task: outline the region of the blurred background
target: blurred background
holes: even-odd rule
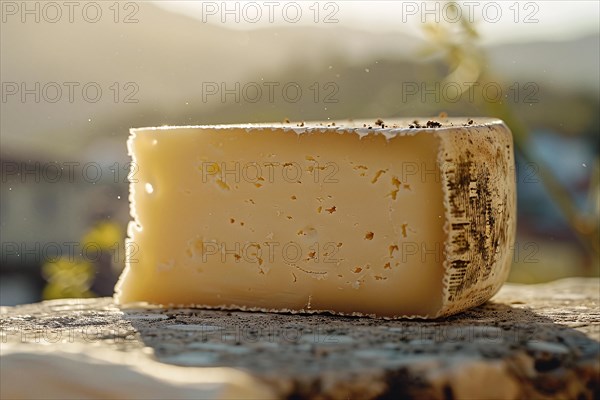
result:
[[[89,2],[1,1],[0,57],[2,96],[0,115],[0,305],[10,305],[60,297],[110,296],[123,263],[125,227],[129,218],[127,176],[130,171],[125,144],[129,127],[249,122],[294,121],[430,116],[491,116],[503,118],[513,130],[517,147],[518,233],[510,281],[525,283],[543,282],[569,276],[599,276],[600,168],[598,161],[600,142],[600,3],[595,1],[465,2],[348,1],[328,2]]]

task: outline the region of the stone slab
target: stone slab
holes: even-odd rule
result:
[[[0,321],[2,398],[31,393],[27,382],[36,381],[47,398],[92,398],[101,390],[102,396],[148,398],[348,398],[517,399],[526,398],[549,399],[560,398],[589,399],[600,398],[600,280],[596,278],[572,278],[539,285],[507,285],[488,303],[459,315],[435,321],[411,320],[387,320],[319,315],[302,315],[220,311],[197,309],[118,309],[110,298],[57,300],[0,309]],[[92,367],[107,366],[103,372]]]

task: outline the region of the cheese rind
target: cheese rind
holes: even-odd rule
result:
[[[308,124],[234,125],[132,129],[128,145],[136,170],[129,190],[133,220],[129,228],[127,264],[116,288],[115,300],[122,304],[142,301],[157,304],[274,311],[316,312],[396,318],[403,317],[433,318],[458,312],[486,301],[499,289],[508,274],[515,231],[515,190],[512,139],[509,129],[499,120],[481,120],[469,125],[466,120],[450,119],[437,128],[410,128],[408,121],[387,121],[384,128],[359,121],[326,125]]]

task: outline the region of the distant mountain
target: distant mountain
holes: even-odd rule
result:
[[[521,81],[528,80],[563,90],[581,91],[598,97],[600,88],[600,35],[595,35],[562,42],[542,42],[503,44],[490,48],[488,52],[489,59],[494,69],[503,74],[517,77]]]
[[[8,19],[1,27],[0,48],[0,75],[6,100],[1,103],[0,120],[1,158],[30,158],[34,154],[45,155],[47,159],[114,161],[125,159],[124,141],[129,127],[163,124],[186,124],[293,119],[315,119],[401,115],[435,112],[453,105],[403,100],[403,82],[420,82],[437,76],[436,65],[415,62],[414,56],[423,44],[418,38],[396,33],[375,34],[341,27],[280,27],[249,31],[237,31],[215,26],[141,2],[136,24],[115,23],[109,15],[93,25],[77,17],[74,23],[22,23],[17,19]],[[489,49],[491,65],[506,79],[540,79],[540,84],[598,94],[598,37],[560,43],[530,43],[500,46]],[[223,81],[230,90],[237,83],[250,89],[261,87],[263,91],[260,101],[253,103],[245,98],[237,104],[229,94],[224,103],[218,94],[203,97],[208,87],[219,87]],[[295,102],[284,99],[280,90],[272,102],[267,99],[267,82],[279,82],[277,90],[296,81],[302,90],[302,101]],[[19,95],[7,94],[24,82],[29,90],[39,81],[39,102],[29,93],[22,102]],[[103,91],[99,101],[93,102],[98,87]],[[73,101],[69,102],[69,85],[74,86]],[[54,103],[57,85],[63,95]],[[86,83],[87,93],[81,93]]]
[[[323,68],[327,61],[343,56],[345,61],[357,61],[370,54],[397,46],[405,53],[416,46],[411,38],[380,35],[371,36],[345,29],[276,29],[242,32],[202,23],[197,20],[163,10],[148,2],[142,2],[136,17],[140,22],[131,24],[114,23],[110,14],[93,25],[78,17],[73,24],[64,19],[57,23],[21,23],[18,19],[10,18],[2,25],[0,66],[2,82],[26,83],[32,89],[36,81],[43,85],[49,82],[57,82],[64,89],[62,100],[55,103],[42,100],[36,103],[33,95],[28,95],[24,104],[14,95],[2,104],[1,130],[3,143],[12,148],[55,152],[63,157],[79,150],[99,135],[123,135],[129,126],[150,121],[156,124],[156,116],[166,122],[185,105],[186,101],[197,98],[202,88],[202,82],[231,82],[243,79],[253,81],[267,80],[289,66],[302,65],[303,70]],[[93,83],[90,90],[91,96],[95,95],[95,82],[104,90],[100,101],[92,103],[83,98],[81,89],[85,83]],[[72,103],[65,101],[69,89],[63,82],[80,82]],[[199,113],[206,114],[219,105],[203,103]],[[138,100],[137,104],[124,103],[125,95],[134,93],[139,88],[132,98]],[[116,81],[121,85],[115,104],[116,87],[112,86]],[[49,97],[54,98],[55,89],[49,87]],[[115,121],[133,120],[118,126]],[[136,83],[125,88],[126,82]],[[61,146],[46,147],[50,143]]]

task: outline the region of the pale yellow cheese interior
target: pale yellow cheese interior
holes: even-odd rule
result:
[[[394,317],[405,315],[433,316],[442,306],[445,223],[442,184],[436,172],[440,138],[430,131],[392,137],[330,130],[297,133],[291,129],[197,128],[136,130],[129,143],[135,167],[130,197],[135,221],[130,226],[128,265],[117,287],[116,299],[121,304],[142,301],[160,304],[193,305],[274,310],[312,310]]]

